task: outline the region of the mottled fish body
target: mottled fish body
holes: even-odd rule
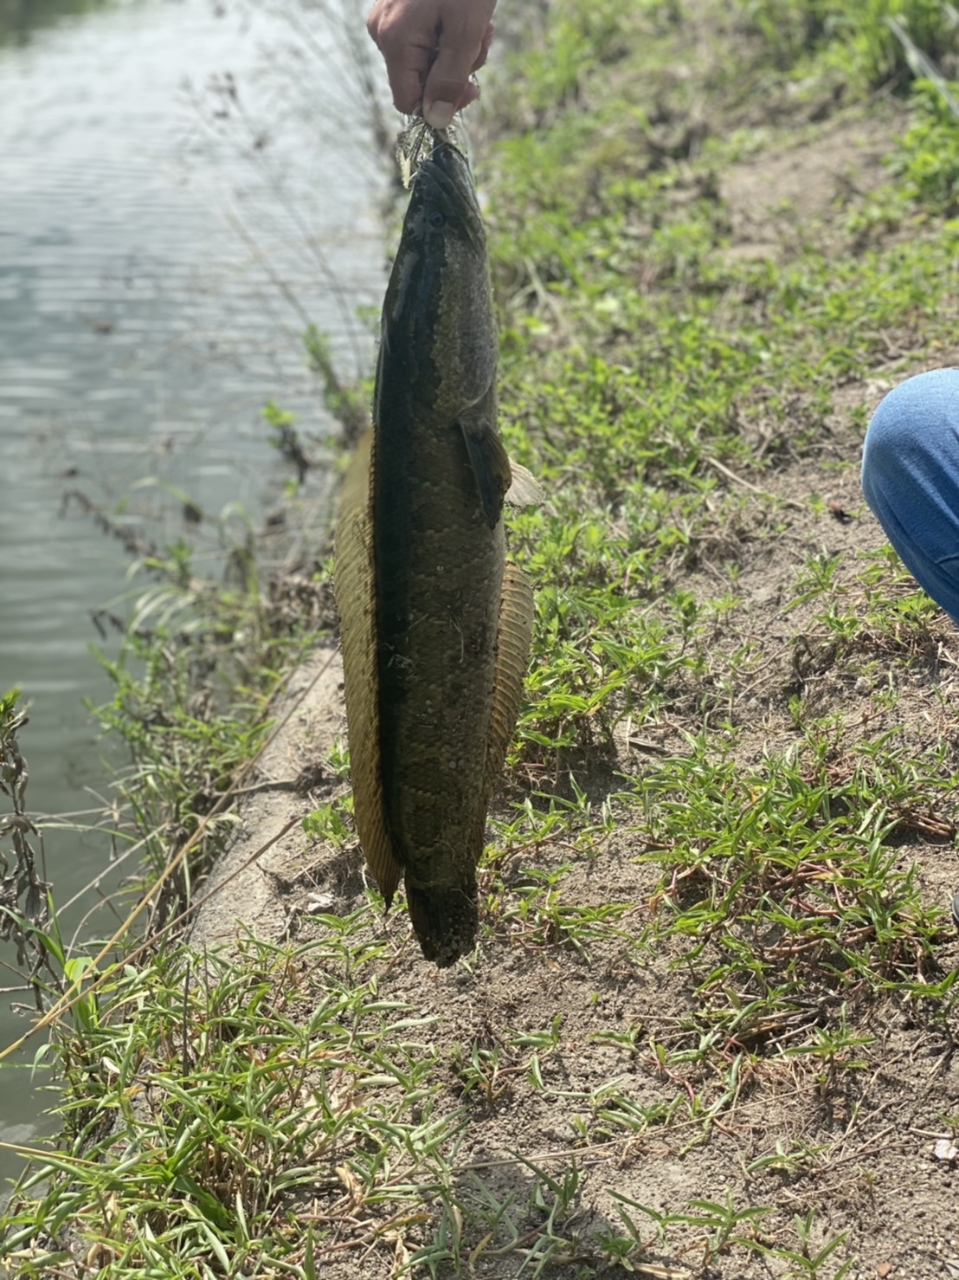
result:
[[[489,799],[502,767],[520,703],[532,628],[533,598],[523,575],[506,561],[502,511],[512,472],[495,423],[497,342],[484,227],[467,161],[454,145],[439,139],[417,170],[383,309],[372,431],[360,444],[344,483],[337,529],[336,596],[341,619],[347,712],[356,821],[368,865],[388,903],[404,876],[410,915],[425,956],[445,967],[473,946],[477,927],[476,866],[482,852]]]

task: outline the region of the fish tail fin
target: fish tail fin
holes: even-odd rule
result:
[[[406,892],[411,920],[425,958],[441,968],[448,967],[474,947],[478,921],[475,879],[470,886],[441,886],[421,887],[410,883],[407,876]]]

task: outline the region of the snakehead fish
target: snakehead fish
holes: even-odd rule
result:
[[[367,864],[389,905],[403,876],[410,914],[424,956],[445,968],[473,946],[477,926],[476,875],[492,788],[500,773],[519,709],[532,629],[533,595],[520,570],[506,562],[502,513],[512,470],[497,430],[496,387],[497,342],[484,227],[468,162],[452,143],[438,135],[416,173],[383,308],[372,429],[360,442],[344,480],[337,524],[335,590],[341,625],[347,716],[356,821]]]

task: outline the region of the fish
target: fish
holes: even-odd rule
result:
[[[389,908],[402,878],[409,912],[424,957],[442,969],[474,947],[478,924],[476,869],[484,847],[487,813],[521,707],[533,625],[534,597],[526,576],[507,559],[503,515],[507,495],[521,504],[535,500],[535,481],[508,459],[497,426],[497,335],[485,229],[468,160],[452,140],[431,131],[415,174],[383,305],[371,428],[359,442],[342,483],[335,535],[334,591],[339,615],[355,821],[367,865]]]

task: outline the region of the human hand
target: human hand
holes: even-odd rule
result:
[[[494,32],[491,20],[497,0],[376,0],[367,20],[367,30],[384,56],[395,107],[409,115],[421,106],[425,121],[436,129],[448,127],[455,112],[478,98],[478,88],[470,82],[470,75],[485,64]]]

